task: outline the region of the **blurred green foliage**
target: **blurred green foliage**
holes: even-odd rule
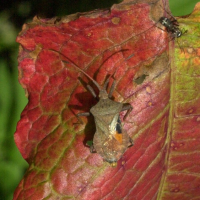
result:
[[[15,132],[17,122],[20,118],[20,114],[27,103],[27,99],[23,90],[18,81],[17,61],[18,45],[15,41],[16,37],[20,31],[23,24],[28,21],[31,21],[33,17],[37,14],[43,17],[61,16],[77,12],[82,12],[99,8],[103,8],[110,7],[113,3],[118,3],[117,0],[62,0],[58,1],[52,0],[42,0],[38,1],[32,0],[18,0],[14,1],[8,0],[1,3],[0,14],[0,54],[1,52],[0,61],[0,123],[0,183],[0,200],[11,200],[15,189],[22,178],[28,165],[23,159],[15,145],[13,137],[13,133]],[[199,1],[195,0],[170,0],[170,5],[173,15],[178,16],[185,15],[191,13],[195,4]]]
[[[198,0],[169,0],[169,3],[171,11],[174,16],[181,16],[190,14],[193,10],[195,5],[200,1]]]

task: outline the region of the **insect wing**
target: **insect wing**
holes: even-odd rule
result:
[[[108,136],[113,133],[115,132],[115,128],[119,115],[119,114],[122,109],[123,104],[118,102],[113,101],[109,99],[100,99],[98,103],[90,109],[90,111],[94,117],[95,121],[96,129],[97,134],[103,134]]]
[[[110,163],[117,162],[122,156],[128,147],[129,143],[129,137],[127,133],[122,129],[122,125],[120,120],[118,116],[116,123],[115,124],[115,132],[107,134],[100,132],[96,132],[94,136],[93,143],[96,150],[98,154],[100,154],[103,158],[106,161]]]

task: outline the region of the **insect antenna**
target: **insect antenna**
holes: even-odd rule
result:
[[[115,80],[114,80],[111,87],[109,92],[108,97],[111,98],[115,88],[116,82]]]
[[[103,88],[105,91],[108,85],[109,81],[109,80],[111,76],[112,75],[109,75],[104,84]]]
[[[109,92],[108,97],[111,98],[115,88],[116,84],[116,80],[114,80],[112,84]],[[130,55],[125,59],[121,61],[123,62],[126,61],[132,58],[135,54],[132,54]],[[112,75],[112,77],[114,77],[117,71],[121,65],[120,63],[119,65],[116,69]],[[130,49],[126,49],[123,51],[127,50],[126,51]],[[108,80],[110,78],[109,76]]]
[[[67,59],[68,61],[61,59],[62,62],[68,64],[69,64],[69,62],[78,70],[81,72],[89,79],[94,83],[99,90],[100,91],[102,91],[102,89],[106,90],[107,86],[108,86],[109,80],[112,75],[113,78],[117,70],[120,66],[120,64],[117,68],[114,73],[107,78],[104,84],[103,88],[90,76],[84,71],[75,63],[69,58],[62,53],[54,50],[53,49],[49,49],[52,51],[57,53]],[[122,49],[120,50],[116,52],[115,52],[107,58],[104,62],[105,62],[114,55],[120,52],[124,52],[130,50],[128,49]],[[116,81],[114,81],[109,92],[108,97],[111,98],[115,87],[114,88]],[[95,93],[93,88],[89,85],[86,86],[93,96],[95,98],[97,97],[96,93]],[[130,55],[129,57],[124,60],[122,61],[124,61],[128,60],[134,56],[134,54]]]
[[[72,63],[76,69],[77,69],[81,72],[95,84],[100,91],[101,89],[101,87],[99,85],[94,79],[81,69],[74,63]],[[67,61],[63,60],[62,61],[62,62],[67,63],[69,63]],[[62,54],[61,53],[61,55],[62,55]],[[66,56],[66,58],[67,58],[67,57]]]
[[[168,3],[168,6],[166,4],[166,3],[165,1],[165,5],[161,6],[160,4],[160,6],[170,17],[174,19],[174,21],[178,22],[177,21],[175,18],[176,17],[173,17],[170,13],[172,11],[170,10],[169,5]],[[167,6],[167,8],[169,8],[168,10],[170,11],[170,12],[169,12],[165,9],[166,7]],[[163,6],[164,6],[164,7],[163,8]]]
[[[102,90],[102,89],[98,83],[90,76],[85,72],[76,64],[69,58],[60,52],[56,51],[52,49],[50,49],[50,50],[55,52],[59,54],[60,55],[61,55],[72,63],[74,67],[84,74],[84,75],[94,83],[99,90],[99,91]],[[63,63],[70,64],[68,63],[70,62],[61,59],[61,60]]]

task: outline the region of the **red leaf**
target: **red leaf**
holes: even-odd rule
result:
[[[184,170],[188,163],[176,167],[177,161],[182,161],[183,156],[173,156],[172,148],[180,148],[186,144],[176,139],[175,135],[171,135],[176,125],[174,107],[170,93],[170,86],[171,76],[169,68],[170,61],[168,57],[168,41],[170,34],[160,28],[158,21],[165,11],[159,3],[133,3],[126,1],[112,7],[110,11],[106,10],[99,10],[88,13],[71,15],[60,20],[55,19],[47,20],[35,18],[31,24],[25,25],[17,40],[20,44],[19,60],[20,82],[27,92],[30,101],[22,113],[15,135],[15,140],[18,147],[23,156],[30,164],[28,171],[16,190],[13,199],[63,199],[67,198],[82,199],[157,199],[180,199],[187,187],[178,187],[185,180],[183,175],[172,173],[168,170],[175,169],[179,172]],[[92,82],[76,69],[74,63],[97,81],[102,86],[106,78],[110,73],[117,82],[114,94],[115,101],[131,103],[133,110],[124,122],[124,127],[132,138],[134,142],[134,146],[128,149],[118,163],[117,167],[113,168],[97,154],[91,154],[88,148],[85,144],[88,139],[92,139],[95,129],[93,118],[81,117],[85,125],[77,124],[78,119],[75,114],[88,111],[97,102],[85,88],[85,83]],[[190,119],[189,124],[197,126],[198,118]],[[184,120],[182,127],[189,130]],[[69,60],[67,64],[62,63],[61,59]],[[136,81],[142,77],[141,85]],[[197,184],[193,188],[195,192],[199,186]],[[199,166],[194,169],[198,174]],[[185,134],[180,140],[189,135]],[[192,157],[197,159],[198,155]]]

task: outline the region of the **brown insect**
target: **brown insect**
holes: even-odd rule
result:
[[[128,115],[132,109],[131,104],[127,103],[116,102],[111,99],[114,90],[115,84],[114,80],[109,93],[107,93],[106,89],[109,83],[110,75],[107,79],[102,87],[91,77],[77,66],[73,63],[75,67],[91,80],[96,86],[99,90],[99,100],[97,104],[90,108],[90,112],[83,113],[79,113],[78,116],[89,116],[91,113],[94,117],[96,127],[96,131],[94,135],[93,141],[93,145],[90,146],[90,151],[93,153],[98,152],[105,161],[110,163],[113,167],[117,165],[117,161],[122,157],[127,148],[133,145],[133,141],[132,140],[127,133],[123,128],[119,115],[123,111],[127,111],[124,117],[125,120]],[[87,85],[88,89],[95,98],[97,96],[91,86]],[[66,63],[70,63],[69,62],[62,60],[62,62]],[[62,55],[66,58],[68,57]]]
[[[119,116],[120,112],[127,110],[127,112],[124,118],[125,119],[132,109],[132,106],[128,103],[122,103],[114,101],[111,99],[114,88],[115,83],[112,84],[109,95],[106,90],[109,80],[109,78],[106,80],[104,86],[101,88],[97,82],[90,78],[99,90],[99,99],[98,103],[91,108],[90,112],[78,114],[78,116],[89,116],[91,112],[94,117],[95,121],[96,129],[93,140],[93,145],[89,148],[92,153],[96,152],[101,155],[104,160],[108,162],[113,166],[116,166],[117,162],[122,156],[127,149],[129,147],[133,145],[133,142],[125,130],[123,130],[122,124]],[[94,91],[91,87],[88,87],[91,93],[96,95]]]

